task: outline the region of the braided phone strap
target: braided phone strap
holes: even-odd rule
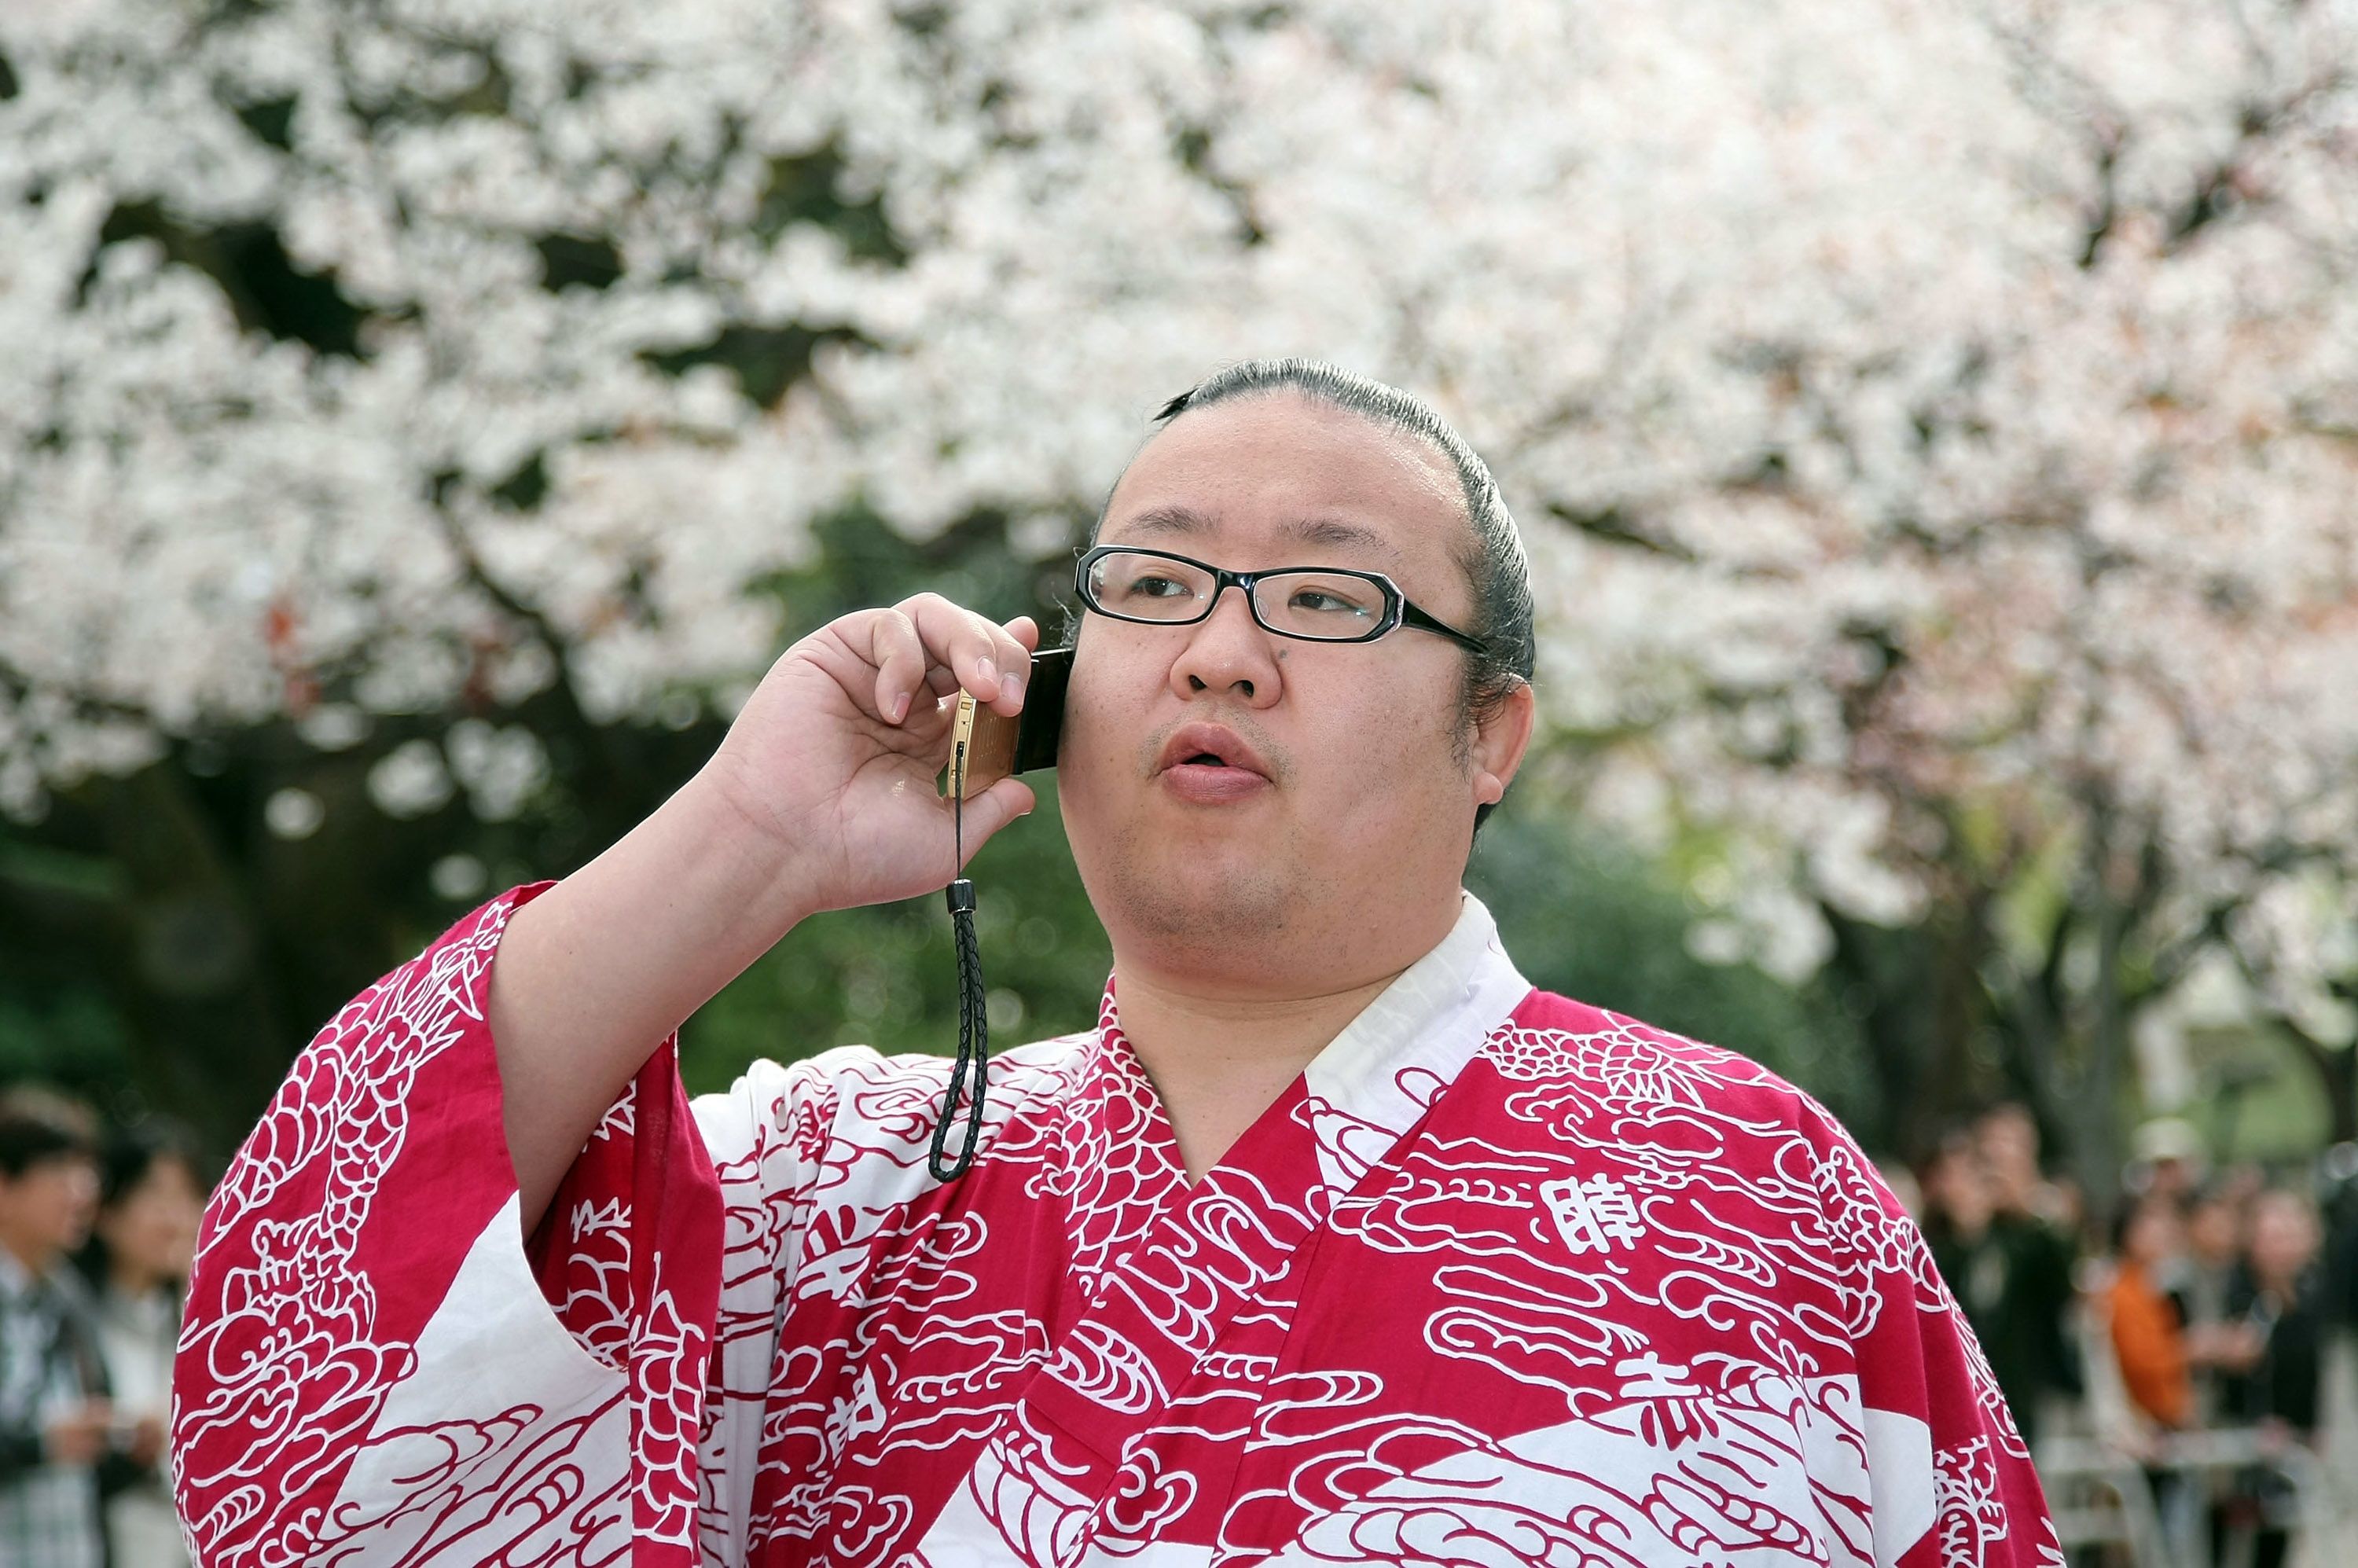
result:
[[[959,1020],[958,1044],[943,1106],[932,1140],[928,1171],[936,1181],[947,1182],[966,1173],[979,1144],[983,1117],[987,1038],[986,1000],[974,922],[975,894],[971,880],[957,874],[946,889],[957,952]],[[967,745],[961,741],[955,749],[950,792],[953,801],[955,871],[963,868],[962,810]],[[947,1141],[962,1092],[968,1099],[967,1128],[956,1157],[946,1159]]]

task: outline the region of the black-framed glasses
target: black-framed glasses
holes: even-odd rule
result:
[[[1088,609],[1113,619],[1145,624],[1191,624],[1209,618],[1222,591],[1232,586],[1243,591],[1253,622],[1273,635],[1333,643],[1370,643],[1404,625],[1445,636],[1480,655],[1489,652],[1483,642],[1446,624],[1411,602],[1392,580],[1379,573],[1332,568],[1288,568],[1255,572],[1234,572],[1165,551],[1102,545],[1081,555],[1076,571],[1076,589]]]

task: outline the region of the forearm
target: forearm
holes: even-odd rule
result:
[[[599,1121],[665,1037],[784,935],[807,911],[797,902],[782,853],[711,791],[692,781],[622,839],[512,916],[494,962],[487,1011],[503,1087],[505,1131],[520,1189],[523,1229],[531,1234],[564,1174]]]

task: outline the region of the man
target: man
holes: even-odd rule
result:
[[[2216,1184],[2199,1192],[2185,1218],[2185,1248],[2176,1299],[2183,1323],[2194,1402],[2192,1425],[2208,1426],[2219,1419],[2228,1379],[2249,1366],[2260,1352],[2260,1337],[2251,1324],[2244,1320],[2238,1293],[2245,1288],[2241,1210],[2230,1195]]]
[[[2025,1438],[2035,1443],[2037,1423],[2050,1403],[2084,1394],[2077,1353],[2067,1322],[2075,1297],[2075,1253],[2069,1202],[2040,1170],[2038,1124],[2027,1106],[2001,1101],[1974,1122],[1974,1139],[1987,1173],[1994,1209],[1988,1227],[1996,1245],[2005,1255],[2003,1300],[1985,1320],[1968,1301],[1966,1311]]]
[[[817,911],[930,892],[953,871],[942,697],[958,689],[1015,713],[1037,635],[926,597],[823,627],[777,662],[707,768],[644,825],[564,883],[503,895],[354,1002],[308,1049],[210,1210],[178,1376],[182,1509],[206,1563],[508,1562],[1170,1564],[1272,1561],[1946,1563],[2047,1561],[2052,1536],[2018,1437],[1914,1229],[1824,1112],[1748,1062],[1531,989],[1459,882],[1477,820],[1511,781],[1532,729],[1531,595],[1515,531],[1480,460],[1421,403],[1329,368],[1281,361],[1238,366],[1177,399],[1116,487],[1076,580],[1082,600],[1056,783],[1077,863],[1117,957],[1098,1028],[995,1057],[979,1153],[946,1184],[927,1171],[949,1065],[838,1048],[688,1105],[665,1036],[797,921]],[[966,806],[969,849],[1031,806],[1027,785],[1002,780]]]
[[[2021,1224],[1997,1207],[1999,1185],[1983,1148],[1972,1135],[1960,1131],[1943,1140],[1926,1171],[1923,1184],[1927,1206],[1922,1228],[1937,1269],[1955,1298],[1986,1358],[2027,1447],[2035,1444],[2045,1361],[2036,1271],[2023,1244],[2028,1233]]]
[[[76,1106],[46,1094],[20,1089],[0,1098],[0,1568],[99,1568],[104,1558],[96,1471],[109,1451],[109,1410],[86,1299],[64,1260],[86,1239],[97,1204],[98,1176],[92,1128]]]

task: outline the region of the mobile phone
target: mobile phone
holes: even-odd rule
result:
[[[971,798],[1002,778],[1055,765],[1072,656],[1070,648],[1051,648],[1033,654],[1023,709],[1011,719],[978,704],[970,695],[961,692],[954,722],[951,767],[944,774],[945,794],[955,777],[962,777],[961,798]],[[957,771],[963,755],[963,774]]]

